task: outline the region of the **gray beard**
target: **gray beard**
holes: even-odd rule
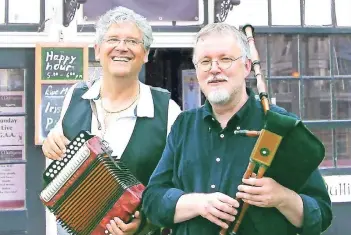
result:
[[[231,94],[226,90],[224,89],[218,89],[209,93],[207,99],[208,99],[210,103],[215,104],[226,104],[230,99]]]

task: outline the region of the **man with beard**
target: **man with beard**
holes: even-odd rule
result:
[[[98,21],[96,27],[96,35],[95,56],[102,66],[103,77],[89,86],[85,83],[77,83],[70,89],[65,98],[60,119],[56,126],[49,134],[42,147],[43,152],[47,158],[56,160],[61,159],[65,151],[66,145],[82,130],[86,130],[100,137],[108,142],[113,151],[112,156],[123,161],[140,182],[146,185],[160,158],[165,145],[167,135],[174,121],[180,112],[180,108],[170,97],[170,93],[164,89],[150,87],[140,82],[138,76],[142,67],[148,60],[148,53],[153,40],[152,29],[144,17],[124,7],[118,7],[106,12]],[[136,212],[135,219],[126,225],[120,218],[116,218],[106,227],[112,235],[135,234],[141,223],[140,212]],[[62,227],[58,226],[59,235],[68,234]]]
[[[266,177],[260,178],[242,179],[247,167],[251,152],[257,139],[233,134],[235,130],[261,130],[264,120],[264,116],[262,106],[251,89],[247,88],[245,81],[251,70],[250,52],[246,36],[232,26],[222,23],[207,24],[196,36],[193,59],[199,84],[207,100],[201,108],[185,111],[180,114],[174,124],[168,138],[165,150],[159,163],[151,177],[143,198],[143,205],[146,215],[152,223],[171,228],[174,235],[216,235],[223,228],[227,229],[228,225],[223,221],[234,221],[238,212],[239,204],[236,197],[252,205],[247,212],[238,232],[241,235],[296,235],[297,233],[305,235],[318,235],[329,226],[332,219],[331,202],[323,180],[318,170],[313,172],[301,191],[297,193],[281,185],[271,178]],[[294,116],[278,106],[271,105],[270,110],[285,115]]]

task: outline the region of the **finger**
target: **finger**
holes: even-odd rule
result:
[[[42,151],[43,149],[43,154],[48,158],[54,160],[60,160],[60,156],[59,156],[54,152],[50,152],[46,146],[46,145],[44,146],[43,144]]]
[[[243,200],[244,202],[254,206],[261,207],[265,207],[263,203],[259,201],[255,201],[244,199]]]
[[[140,212],[138,211],[137,210],[134,214],[134,218],[139,219],[140,219],[141,215],[140,217]]]
[[[231,197],[230,197],[227,195],[220,193],[219,192],[217,198],[221,201],[230,205],[236,208],[238,208],[240,206],[238,201]]]
[[[62,142],[63,142],[66,147],[70,142],[70,140],[63,135],[61,135]]]
[[[262,193],[262,187],[258,187],[246,185],[239,185],[238,188],[239,191],[244,192],[249,194],[253,194],[257,195]]]
[[[217,201],[213,203],[213,206],[219,210],[226,213],[231,215],[235,215],[237,214],[237,210],[232,206],[226,203],[224,203],[220,201]]]
[[[250,178],[248,179],[244,179],[241,181],[245,184],[246,184],[254,186],[259,187],[263,186],[263,182],[262,179]]]
[[[115,216],[114,220],[116,224],[122,232],[126,232],[128,228],[128,225],[123,222],[120,218],[116,217]]]
[[[216,217],[217,218],[228,221],[234,221],[235,217],[234,216],[227,213],[221,211],[214,207],[212,207],[209,209],[209,213]]]
[[[252,173],[251,176],[252,178],[256,178],[257,174],[256,176],[256,173]]]
[[[248,193],[239,192],[235,195],[239,198],[252,201],[258,202],[262,202],[263,200],[263,196],[261,195],[248,194]]]
[[[61,157],[61,156],[63,153],[57,144],[56,139],[55,137],[51,137],[47,139],[48,147],[47,145],[48,149],[48,152],[52,154],[53,155],[57,154],[56,155],[56,156]]]
[[[122,235],[123,233],[123,231],[121,231],[113,220],[111,220],[109,225],[108,223],[106,226],[106,227],[108,231],[114,235]]]
[[[67,146],[66,142],[68,139],[64,136],[61,134],[54,134],[53,137],[54,141],[62,153],[62,154],[65,153],[66,149],[66,144]],[[68,142],[69,144],[69,141]]]
[[[223,228],[226,229],[228,228],[228,224],[224,222],[216,217],[210,214],[207,215],[209,216],[205,217],[210,221]]]

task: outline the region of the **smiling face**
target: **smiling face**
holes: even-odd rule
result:
[[[200,38],[196,45],[194,58],[196,66],[196,72],[200,87],[204,94],[211,104],[225,104],[234,99],[235,99],[235,94],[245,92],[246,85],[245,83],[245,79],[250,72],[250,65],[248,61],[242,59],[242,53],[240,48],[234,37],[230,33],[226,34],[211,34]],[[205,69],[210,67],[211,63],[213,64],[209,70]]]
[[[111,25],[104,36],[102,43],[95,46],[95,54],[96,60],[99,60],[104,72],[104,76],[121,78],[128,77],[137,77],[143,64],[147,62],[148,58],[148,51],[145,50],[142,42],[143,34],[135,24],[131,22],[119,22]]]

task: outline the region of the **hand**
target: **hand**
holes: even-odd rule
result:
[[[70,141],[62,134],[58,133],[54,131],[51,131],[48,136],[44,141],[42,146],[42,150],[45,156],[53,160],[61,160],[64,153],[65,153],[66,149],[66,145],[68,145]]]
[[[288,189],[284,187],[271,178],[264,177],[259,179],[254,178],[244,179],[242,180],[245,185],[239,185],[238,188],[239,192],[236,195],[237,197],[242,199],[243,201],[255,206],[262,207],[277,207],[283,203],[286,197],[286,193]]]
[[[234,221],[235,219],[234,215],[236,215],[238,210],[234,209],[239,207],[239,202],[234,199],[220,192],[215,192],[217,193],[205,194],[201,195],[201,199],[197,202],[201,203],[199,205],[200,215],[205,218],[223,228],[228,229],[228,225],[222,220],[229,221]]]
[[[113,235],[131,235],[135,233],[138,229],[141,223],[141,220],[139,211],[138,211],[134,214],[134,218],[130,223],[126,224],[120,219],[116,217],[115,216],[114,220],[111,220],[110,224],[107,224],[106,229]]]

